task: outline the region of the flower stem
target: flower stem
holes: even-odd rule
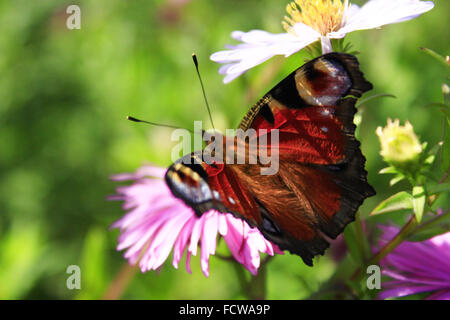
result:
[[[408,237],[418,223],[415,216],[412,216],[410,219],[403,227],[394,238],[389,241],[386,245],[370,258],[364,266],[364,269],[370,265],[376,264],[388,254],[392,251],[402,242]],[[363,268],[358,268],[352,276],[351,280],[360,279],[363,274],[362,272]]]
[[[419,225],[416,218],[414,214],[410,219],[403,227],[396,236],[392,239],[380,250],[369,259],[367,263],[365,263],[363,267],[357,269],[353,274],[350,279],[353,280],[357,279],[361,281],[362,272],[363,268],[366,269],[370,265],[378,263],[381,260],[388,254],[391,252],[402,242],[410,235],[420,230],[423,225],[416,228]],[[437,184],[442,184],[448,179],[450,171],[450,167],[441,179]],[[437,197],[430,196],[427,200],[428,201],[430,208],[435,201],[436,201]],[[430,223],[434,223],[442,218],[446,213],[429,222]]]
[[[366,237],[365,237],[361,218],[359,212],[355,215],[355,230],[356,238],[358,239],[359,249],[364,260],[367,259],[368,255],[370,254]]]
[[[249,296],[250,299],[257,300],[262,300],[266,299],[267,289],[267,285],[266,281],[267,277],[267,272],[266,268],[263,267],[265,266],[261,266],[261,267],[258,271],[258,273],[250,282],[248,286]]]
[[[247,282],[244,271],[241,265],[238,263],[234,261],[230,261],[232,264],[235,270],[238,280],[239,283],[244,295],[247,297],[249,296],[247,286],[248,285]]]
[[[432,226],[448,218],[447,216],[450,214],[450,211],[446,211],[448,212],[443,212],[443,213],[424,223],[421,224],[414,229],[413,232],[414,233],[420,232],[423,228]]]
[[[118,272],[108,288],[102,298],[104,300],[117,300],[121,297],[131,281],[136,273],[139,267],[125,263]]]
[[[409,221],[405,224],[398,234],[390,241],[377,253],[369,259],[368,264],[373,264],[377,263],[382,259],[389,253],[395,249],[401,242],[407,238],[407,237],[418,223],[415,216],[412,216]]]
[[[333,52],[333,50],[331,42],[329,38],[322,36],[321,38],[321,42],[322,54],[325,54]]]
[[[274,257],[272,256],[268,256],[262,260],[261,264],[258,270],[258,274],[252,278],[248,282],[245,276],[245,272],[241,265],[235,261],[233,263],[238,279],[244,295],[249,299],[254,300],[262,300],[266,299],[267,291],[267,271],[266,266],[269,261]]]

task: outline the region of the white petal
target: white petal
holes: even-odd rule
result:
[[[240,76],[241,75],[244,73],[236,73],[234,74],[228,74],[224,77],[223,82],[224,84],[228,84],[229,83]]]
[[[357,5],[353,4],[349,4],[344,10],[344,11],[341,28],[348,24],[348,21],[353,17],[360,11],[360,7]],[[340,29],[338,32],[333,32],[328,34],[327,37],[332,38],[341,38],[345,37],[346,33],[341,33]]]
[[[298,38],[305,42],[307,42],[313,40],[311,39],[316,39],[320,37],[321,35],[320,33],[309,26],[305,24],[299,22],[294,25],[294,30]],[[312,43],[310,42],[307,44]]]
[[[266,31],[260,30],[253,30],[246,33],[243,32],[238,38],[234,38],[244,43],[257,45],[259,44],[263,45],[274,42],[288,41],[292,40],[293,36],[289,34],[285,33],[279,34],[273,34]]]
[[[228,74],[231,74],[242,73],[265,61],[269,59],[274,55],[270,52],[265,53],[258,49],[259,53],[255,50],[252,55],[250,55],[245,58],[241,60],[241,62],[234,65],[230,67],[227,71]]]
[[[232,64],[225,64],[220,67],[218,72],[223,75],[227,74],[227,70],[229,69]]]
[[[306,46],[318,40],[320,36],[318,32],[307,26],[300,23],[293,26],[298,36],[287,33],[274,34],[261,30],[253,30],[246,33],[241,31],[233,31],[232,37],[243,42],[234,46],[228,46],[229,50],[217,52],[211,55],[210,60],[226,65],[220,68],[219,73],[226,75],[224,81],[226,84],[239,76],[246,71],[276,55],[285,55],[286,57],[300,50]]]
[[[244,33],[245,35],[245,32],[241,31],[234,31],[231,33],[231,37],[236,40],[241,41],[241,38]]]
[[[329,38],[322,36],[321,39],[322,54],[326,54],[332,52],[333,50],[331,42]]]
[[[343,20],[346,22],[352,17],[356,15],[359,11],[361,9],[358,5],[352,4],[350,4],[345,10]],[[346,24],[345,22],[344,25]]]
[[[342,38],[346,34],[353,31],[377,28],[386,25],[405,21],[413,19],[430,10],[434,7],[434,3],[431,1],[407,0],[370,0],[362,8],[350,8],[347,13],[345,25],[341,29],[336,32],[329,33],[327,36],[331,38]]]

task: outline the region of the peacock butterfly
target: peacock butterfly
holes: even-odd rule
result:
[[[356,100],[365,92],[373,88],[365,79],[354,56],[341,53],[329,53],[308,62],[290,74],[263,97],[248,111],[238,127],[243,130],[266,129],[268,136],[277,129],[279,137],[277,146],[279,162],[277,173],[270,175],[262,175],[260,169],[263,165],[259,162],[252,164],[206,163],[203,158],[203,151],[197,151],[183,157],[170,166],[166,173],[165,180],[173,194],[182,200],[200,216],[208,210],[215,209],[223,213],[229,212],[258,228],[266,238],[276,244],[279,248],[300,256],[307,265],[312,266],[313,257],[324,252],[329,245],[328,238],[335,239],[354,218],[364,199],[376,193],[367,181],[367,173],[364,168],[365,159],[360,150],[360,142],[354,137],[355,126],[353,122]],[[234,137],[223,137],[226,141]],[[247,157],[251,151],[246,148]]]

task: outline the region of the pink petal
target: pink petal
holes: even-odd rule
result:
[[[431,291],[437,289],[433,286],[401,286],[393,289],[385,290],[380,293],[379,296],[380,299],[394,298],[406,296],[419,293]]]
[[[126,249],[124,256],[133,264],[138,263],[142,271],[155,270],[161,267],[173,249],[173,265],[176,269],[187,246],[186,267],[187,271],[191,273],[190,264],[191,255],[197,255],[198,244],[200,240],[201,259],[201,269],[205,276],[209,276],[209,257],[215,253],[217,233],[224,236],[234,257],[255,275],[259,266],[260,252],[265,252],[271,254],[278,249],[265,239],[257,229],[251,229],[248,224],[230,214],[223,214],[213,210],[206,212],[199,219],[190,207],[186,206],[183,201],[173,196],[163,179],[150,179],[146,177],[150,175],[162,177],[165,171],[158,168],[142,167],[136,173],[116,176],[117,180],[128,179],[137,180],[131,185],[117,188],[118,195],[113,197],[124,201],[124,209],[129,211],[125,216],[113,224],[113,227],[120,228],[121,233],[118,240],[118,250]]]
[[[191,235],[190,242],[188,250],[192,255],[196,256],[197,252],[198,243],[201,236],[201,233],[203,228],[204,220],[205,220],[203,216],[201,218],[196,220],[193,227]]]
[[[450,300],[450,290],[441,290],[427,297],[426,300]]]
[[[185,249],[190,236],[191,235],[192,227],[195,221],[194,217],[189,220],[186,223],[180,233],[174,245],[173,254],[173,263],[172,263],[175,268],[177,268]]]
[[[216,241],[218,226],[218,213],[214,211],[211,211],[206,214],[205,222],[203,226],[203,232],[201,242],[201,266],[202,270],[206,277],[210,276],[209,275],[209,257],[211,254],[215,254],[216,246]]]

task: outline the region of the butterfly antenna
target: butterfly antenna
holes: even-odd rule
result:
[[[130,116],[127,116],[126,119],[135,122],[148,124],[150,125],[164,127],[176,129],[183,129],[195,134],[192,130],[187,129],[178,127],[173,125],[163,124],[155,123],[144,120],[138,119],[134,117]]]
[[[199,66],[196,54],[194,53],[193,52],[192,57],[193,61],[196,68],[196,70],[200,83],[202,89],[203,95],[206,105],[210,120],[213,129],[215,129],[214,123],[213,122],[209,104],[207,99],[203,83],[199,70]]]

